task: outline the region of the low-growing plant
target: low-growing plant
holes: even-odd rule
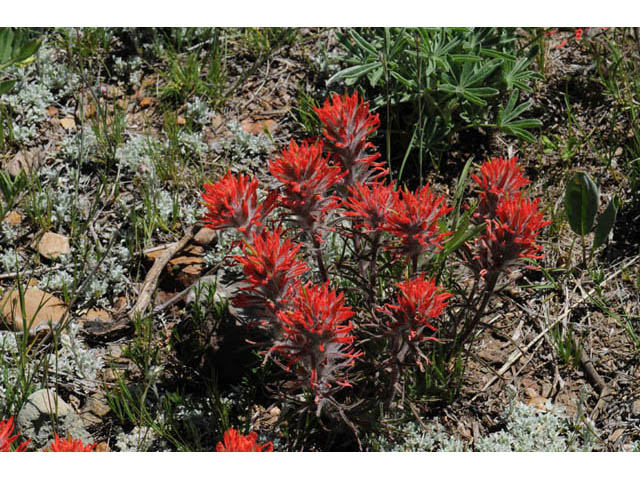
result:
[[[534,52],[527,55],[521,51],[514,29],[504,28],[383,28],[349,29],[340,39],[348,54],[343,61],[351,65],[332,76],[329,83],[341,80],[348,85],[357,85],[371,97],[373,105],[383,113],[385,120],[386,160],[401,179],[409,157],[417,158],[415,167],[422,181],[425,160],[438,169],[442,158],[448,150],[456,134],[472,128],[493,128],[526,141],[535,142],[531,129],[541,126],[540,120],[522,117],[531,106],[531,101],[519,102],[520,91],[532,91],[531,82],[542,77],[530,68]],[[397,145],[401,145],[401,152],[396,151]]]
[[[232,301],[235,306],[253,308],[245,324],[262,330],[269,340],[261,345],[263,353],[292,376],[282,398],[304,391],[308,401],[301,404],[302,411],[315,406],[316,416],[335,415],[356,431],[344,412],[369,398],[375,398],[371,410],[392,409],[398,392],[403,392],[412,371],[431,364],[430,345],[443,346],[441,368],[450,369],[449,359],[459,359],[462,352],[470,348],[490,300],[506,273],[523,266],[523,259],[540,259],[543,255],[536,239],[546,222],[536,200],[530,200],[523,189],[529,182],[514,159],[495,158],[482,164],[479,174],[471,176],[480,189],[478,201],[461,213],[449,232],[447,217],[453,208],[427,184],[414,192],[383,180],[387,172],[370,140],[380,121],[356,95],[335,95],[316,111],[323,127],[323,138],[291,143],[269,162],[273,188],[261,196],[257,179],[229,172],[218,182],[206,185],[202,198],[207,210],[204,220],[210,229],[236,229],[242,252],[232,257],[242,269],[246,285]],[[454,295],[436,281],[436,269],[446,270],[451,277],[455,268],[463,268],[473,281],[464,288],[458,278]]]

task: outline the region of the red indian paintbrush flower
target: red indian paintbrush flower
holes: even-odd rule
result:
[[[501,157],[496,157],[489,161],[484,162],[480,168],[480,176],[472,175],[472,177],[481,188],[478,209],[479,215],[484,218],[494,218],[497,205],[500,199],[506,196],[518,195],[522,188],[530,183],[528,179],[522,175],[521,169],[517,164],[517,157],[513,157],[509,160],[505,160]]]
[[[43,449],[44,452],[94,452],[96,444],[90,444],[84,445],[82,441],[78,439],[75,439],[70,436],[62,439],[58,437],[57,433],[54,432],[55,440],[51,443],[49,447]]]
[[[269,442],[265,444],[261,444],[257,442],[257,433],[252,431],[246,437],[233,428],[229,428],[224,434],[223,438],[224,442],[218,442],[216,448],[217,452],[273,452],[273,443]]]
[[[406,340],[417,341],[432,339],[434,337],[424,337],[421,332],[426,328],[434,331],[438,330],[432,325],[431,320],[440,316],[447,304],[446,300],[454,295],[444,292],[442,287],[436,285],[434,280],[425,280],[423,272],[420,276],[406,282],[396,284],[400,291],[397,297],[397,304],[387,304],[379,310],[390,315],[394,319],[387,324],[392,330],[401,331],[406,335]]]
[[[344,303],[344,294],[330,290],[329,282],[316,286],[301,286],[298,295],[294,300],[292,308],[278,314],[284,330],[284,338],[271,349],[282,353],[288,361],[288,367],[295,365],[297,371],[308,380],[316,394],[316,402],[330,390],[333,383],[343,386],[350,386],[345,380],[338,378],[339,369],[353,364],[354,359],[360,355],[350,349],[355,337],[348,334],[354,327],[349,320],[353,315],[352,309]]]
[[[0,423],[0,452],[10,452],[13,443],[18,437],[20,433],[18,433],[12,436],[13,431],[14,427],[14,421],[12,416],[7,420],[3,419]],[[24,452],[29,442],[31,442],[31,438],[16,447],[14,451],[17,452]]]
[[[476,240],[476,254],[472,260],[472,266],[482,275],[489,274],[489,278],[495,278],[503,270],[522,258],[541,259],[544,255],[539,253],[543,247],[536,243],[537,236],[542,228],[549,225],[552,221],[544,221],[542,212],[538,210],[539,199],[531,200],[520,195],[501,198],[496,209],[496,218],[487,221],[487,230],[485,234]]]
[[[322,155],[323,142],[312,143],[308,141],[304,141],[299,145],[292,139],[288,149],[282,149],[281,157],[270,161],[269,168],[271,174],[282,183],[282,191],[279,199],[281,204],[292,212],[293,217],[305,230],[316,234],[321,221],[327,212],[338,205],[337,197],[328,195],[328,191],[346,174],[337,167],[329,165],[328,158]]]
[[[275,194],[269,195],[263,203],[259,205],[257,193],[258,181],[254,179],[250,181],[249,176],[240,174],[236,178],[229,170],[226,175],[216,183],[204,185],[205,191],[202,195],[203,203],[208,210],[203,219],[207,227],[213,229],[236,228],[246,237],[250,238],[251,231],[262,226],[262,219],[274,208]]]
[[[282,238],[283,233],[280,228],[274,231],[263,230],[259,235],[253,232],[253,242],[244,242],[242,248],[244,255],[234,257],[243,267],[244,276],[250,287],[245,288],[243,293],[234,299],[234,303],[240,306],[265,306],[272,317],[285,306],[295,294],[296,288],[300,283],[301,276],[309,270],[308,266],[297,257],[301,246],[293,243],[290,239]]]
[[[356,217],[358,223],[354,225],[357,228],[362,228],[365,233],[371,233],[380,229],[384,223],[387,216],[394,204],[395,199],[394,190],[394,184],[386,185],[377,182],[371,184],[357,183],[347,188],[350,194],[347,200],[343,201],[343,206],[346,210],[344,215]]]
[[[447,207],[443,196],[437,197],[433,194],[429,186],[425,185],[416,194],[405,189],[398,194],[396,193],[393,207],[386,217],[386,223],[382,228],[400,238],[402,243],[398,250],[409,258],[414,259],[433,246],[441,248],[440,241],[452,233],[448,232],[438,233],[438,222],[441,217],[452,210],[452,207]]]
[[[388,172],[383,167],[383,163],[375,162],[381,154],[367,152],[375,146],[367,140],[380,125],[379,114],[373,115],[369,112],[369,103],[360,101],[356,92],[351,96],[334,94],[331,101],[327,98],[322,108],[314,108],[323,126],[323,132],[328,150],[332,153],[333,157],[347,173],[345,181],[346,186],[359,182],[364,183],[380,178]]]

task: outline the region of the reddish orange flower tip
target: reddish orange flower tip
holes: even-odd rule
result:
[[[78,439],[75,439],[70,436],[62,439],[58,437],[57,433],[54,432],[55,440],[51,443],[49,447],[43,449],[43,452],[93,452],[95,448],[96,443],[84,445],[82,441]]]
[[[218,442],[216,449],[217,452],[273,452],[273,444],[271,441],[265,444],[261,444],[257,442],[257,433],[253,431],[245,436],[241,434],[236,430],[230,427],[224,434],[223,438],[223,442]]]
[[[13,444],[20,434],[20,432],[12,435],[14,427],[14,421],[12,416],[7,420],[3,419],[0,423],[0,452],[10,452]],[[19,445],[15,447],[13,451],[18,452],[22,452],[26,451],[26,446],[32,441],[29,438],[28,440]]]

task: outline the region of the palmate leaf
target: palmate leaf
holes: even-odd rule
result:
[[[531,102],[527,101],[516,106],[519,94],[519,89],[514,89],[505,107],[500,107],[497,118],[497,125],[500,130],[507,134],[515,136],[520,139],[531,142],[535,142],[537,138],[527,129],[542,127],[542,122],[537,119],[518,119],[519,116],[531,107]]]
[[[534,59],[523,57],[515,61],[505,61],[503,64],[503,78],[509,91],[515,88],[522,90],[531,91],[530,82],[535,79],[544,79],[544,77],[538,73],[528,69],[528,67]]]

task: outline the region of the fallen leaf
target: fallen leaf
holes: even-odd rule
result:
[[[38,252],[44,257],[48,259],[54,259],[70,253],[71,249],[70,250],[69,240],[66,236],[47,231],[42,237],[38,243]]]
[[[148,107],[152,105],[153,101],[152,97],[143,97],[140,101],[139,103],[140,107],[144,108]]]
[[[90,103],[85,106],[85,112],[84,110],[85,118],[89,119],[95,116],[97,109],[95,104],[94,103]]]
[[[112,85],[107,88],[107,94],[106,94],[108,98],[117,98],[123,96],[124,93],[122,89],[116,86]]]
[[[186,121],[184,117],[182,116],[178,116],[176,120],[177,125],[184,126],[186,123]]]
[[[58,116],[59,112],[59,110],[57,107],[53,106],[49,106],[46,110],[49,117],[54,117]]]
[[[207,263],[203,258],[196,256],[180,256],[173,259],[169,261],[169,265],[173,267],[180,265],[189,265]]]
[[[19,291],[15,289],[11,290],[0,302],[2,306],[2,316],[5,324],[12,330],[17,332],[24,331],[25,325],[25,321],[30,333],[33,334],[47,327],[50,322],[54,325],[60,322],[65,316],[68,311],[62,300],[37,288],[27,288],[24,292],[24,304],[25,318],[23,318]]]
[[[76,125],[75,121],[73,117],[68,116],[60,120],[60,123],[62,127],[68,130],[76,127]]]
[[[223,119],[222,115],[218,114],[216,114],[213,118],[211,122],[211,126],[214,130],[219,128],[222,124],[224,120]]]
[[[102,309],[89,309],[85,314],[81,316],[81,321],[98,321],[107,322],[111,320],[111,315],[106,311]]]

